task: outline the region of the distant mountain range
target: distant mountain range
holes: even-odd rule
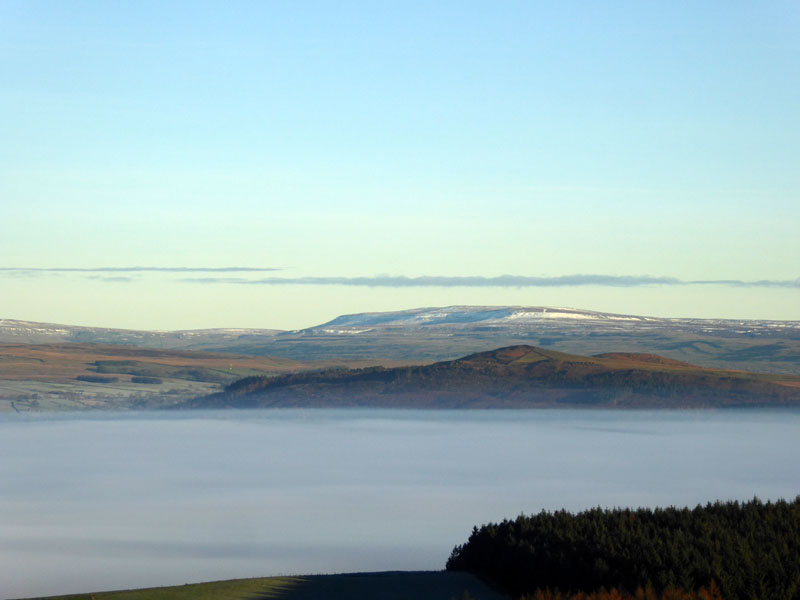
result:
[[[677,319],[615,314],[565,308],[506,306],[452,306],[390,312],[343,315],[323,324],[296,331],[265,329],[221,329],[178,331],[142,331],[46,324],[0,319],[0,343],[24,344],[59,343],[63,342],[122,344],[146,348],[192,350],[280,357],[303,361],[316,360],[396,360],[408,362],[427,362],[451,359],[471,353],[505,346],[525,344],[579,354],[592,354],[617,351],[652,353],[706,367],[777,373],[800,374],[800,321]]]
[[[595,356],[579,356],[523,345],[474,354],[455,360],[426,365],[389,368],[335,369],[267,377],[249,377],[230,384],[222,392],[177,404],[177,408],[343,407],[364,406],[407,408],[526,408],[549,407],[669,408],[800,405],[800,377],[792,377],[706,369],[652,354],[612,353]]]
[[[230,328],[194,330],[160,331],[136,330],[79,326],[33,322],[8,319],[0,319],[0,343],[11,344],[53,344],[64,343],[120,344],[147,348],[171,350],[175,349],[204,350],[217,347],[224,348],[235,345],[250,338],[261,340],[270,339],[284,331],[269,329],[242,329]]]

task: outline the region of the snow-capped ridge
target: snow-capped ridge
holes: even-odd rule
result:
[[[391,312],[349,314],[340,316],[328,322],[310,329],[318,331],[345,330],[349,328],[402,327],[408,328],[465,324],[507,325],[532,323],[560,319],[594,321],[625,321],[640,322],[658,320],[646,317],[605,313],[558,307],[448,306],[450,307],[430,307]]]

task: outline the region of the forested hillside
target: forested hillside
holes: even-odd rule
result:
[[[632,593],[648,589],[654,594],[676,589],[691,593],[717,586],[726,600],[795,600],[800,597],[800,499],[799,495],[794,501],[762,502],[757,499],[747,502],[718,502],[694,508],[637,509],[594,509],[575,514],[564,511],[527,516],[475,528],[467,542],[455,548],[447,564],[447,570],[464,570],[480,576],[517,598],[524,594],[537,598],[571,598],[570,594],[594,592],[603,588]],[[560,590],[555,595],[543,596],[545,589]]]

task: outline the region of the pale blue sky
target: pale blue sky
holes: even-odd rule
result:
[[[0,267],[73,268],[153,266],[278,268],[281,272],[243,273],[0,271],[0,317],[151,329],[219,326],[302,327],[348,312],[446,304],[550,304],[639,314],[800,319],[800,40],[800,6],[795,2],[441,2],[437,3],[257,2],[0,2]],[[577,275],[779,282],[775,285],[637,283],[581,285],[434,285],[397,288],[397,280],[372,280],[372,287],[343,285],[319,278],[316,285],[274,285],[269,278],[494,277],[506,274],[532,278]],[[268,281],[242,286],[240,279]]]

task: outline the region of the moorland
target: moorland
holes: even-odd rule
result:
[[[657,318],[548,307],[497,307],[455,306],[391,312],[345,315],[313,327],[292,331],[268,329],[220,329],[181,331],[142,331],[47,324],[0,319],[0,410],[44,410],[98,408],[151,408],[178,404],[225,391],[238,380],[249,377],[313,374],[337,366],[346,371],[368,367],[422,367],[508,346],[536,346],[542,351],[583,356],[578,362],[597,361],[586,356],[617,353],[619,364],[624,355],[655,354],[663,358],[659,367],[671,372],[665,388],[676,389],[676,369],[683,368],[683,383],[689,383],[688,365],[729,374],[728,379],[743,383],[744,374],[730,375],[733,371],[759,373],[751,383],[789,385],[800,372],[800,322]],[[618,399],[625,386],[619,383],[625,370],[618,364],[612,368],[611,384]],[[642,375],[640,361],[627,369]],[[595,387],[599,374],[593,373],[587,387]],[[724,388],[723,377],[707,374]],[[667,366],[668,360],[687,364]],[[550,393],[550,404],[559,399]],[[571,367],[574,376],[581,370]]]
[[[703,368],[651,354],[609,353],[592,356],[581,356],[523,345],[513,346],[428,365],[387,368],[333,369],[270,377],[247,377],[228,385],[222,392],[176,404],[177,408],[351,407],[358,406],[402,408],[541,408],[568,407],[639,408],[690,408],[800,405],[800,377]]]
[[[103,408],[120,410],[158,408],[219,391],[221,387],[244,377],[260,375],[275,375],[337,367],[357,368],[381,364],[402,364],[402,361],[364,360],[338,361],[334,360],[300,361],[279,357],[252,356],[229,353],[145,348],[126,344],[70,343],[69,342],[31,344],[0,344],[0,411],[61,410]]]

